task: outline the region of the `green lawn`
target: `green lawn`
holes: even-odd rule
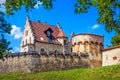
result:
[[[120,65],[113,65],[115,66],[110,66],[102,67],[91,69],[76,69],[61,71],[53,71],[47,72],[31,73],[14,73],[4,74],[0,74],[0,80],[120,80]]]

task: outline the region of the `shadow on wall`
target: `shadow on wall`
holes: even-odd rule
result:
[[[4,55],[4,61],[2,60],[0,60],[0,73],[4,73],[17,72],[24,72],[28,73],[37,72],[44,71],[59,70],[63,70],[77,68],[84,68],[82,67],[86,68],[90,67],[89,59],[89,55],[87,53],[85,54],[77,53],[73,53],[65,52],[63,53],[59,51],[51,51],[47,53],[47,52],[44,51],[39,54],[36,52],[26,52],[20,53],[10,54]]]

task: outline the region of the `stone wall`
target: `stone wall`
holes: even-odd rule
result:
[[[62,70],[75,68],[90,67],[90,64],[88,62],[88,56],[81,56],[80,54],[70,53],[64,52],[66,53],[58,52],[52,52],[52,51],[48,53],[44,52],[42,52],[39,54],[35,52],[29,53],[20,53],[12,54],[4,55],[4,60],[0,60],[0,73],[4,73],[17,72],[24,72],[28,73],[37,72],[43,71],[58,70]]]

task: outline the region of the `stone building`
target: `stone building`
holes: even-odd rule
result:
[[[93,34],[87,33],[83,33],[85,34],[75,34],[77,35],[73,34],[72,35],[72,52],[75,52],[83,54],[88,54],[89,56],[89,62],[91,63],[91,67],[94,66],[92,67],[101,66],[102,62],[102,51],[104,43],[104,39],[103,41],[104,36]]]
[[[24,30],[22,37],[20,48],[20,52],[25,52],[38,51],[36,52],[40,53],[40,51],[47,51],[47,52],[51,51],[55,51],[55,50],[63,52],[66,51],[70,52],[71,50],[71,48],[69,46],[69,39],[68,41],[67,37],[63,31],[60,27],[60,25],[58,24],[55,26],[49,25],[45,23],[41,23],[40,21],[34,22],[28,19],[30,18],[26,17],[26,22]]]
[[[112,65],[116,64],[120,64],[120,44],[119,46],[115,46],[104,49],[103,48],[102,57],[102,66]]]

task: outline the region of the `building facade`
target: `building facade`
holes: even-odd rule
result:
[[[42,51],[47,51],[47,52],[51,51],[55,51],[55,50],[63,52],[66,51],[70,52],[72,50],[69,47],[69,41],[62,29],[61,29],[59,24],[56,25],[58,26],[52,26],[45,23],[41,23],[40,21],[34,22],[28,19],[30,18],[26,17],[26,22],[24,30],[22,37],[20,48],[21,53],[22,52],[26,52],[37,51],[39,54],[41,50]]]
[[[120,50],[120,46],[108,48],[107,49],[103,49],[104,43],[104,36],[102,35],[93,34],[89,33],[77,34],[72,34],[72,36],[71,40],[68,40],[67,36],[65,34],[62,29],[61,29],[59,24],[58,24],[55,26],[49,25],[45,23],[40,23],[42,22],[38,21],[35,22],[28,19],[30,18],[26,17],[26,21],[24,29],[20,46],[20,52],[30,52],[35,51],[39,53],[42,51],[50,52],[51,51],[59,51],[64,53],[65,51],[68,52],[77,53],[81,55],[86,55],[88,56],[86,60],[88,60],[88,63],[90,63],[90,66],[93,67],[103,66],[116,64],[120,63],[120,53],[119,55]]]
[[[83,33],[85,34],[75,34],[77,35],[73,34],[72,35],[72,52],[75,52],[85,54],[87,53],[89,56],[89,62],[92,64],[91,67],[94,66],[92,67],[100,66],[102,63],[102,51],[104,43],[104,36],[93,34],[87,33]]]
[[[111,47],[104,49],[103,48],[102,57],[102,66],[106,66],[111,65],[120,64],[120,45],[118,46]]]

